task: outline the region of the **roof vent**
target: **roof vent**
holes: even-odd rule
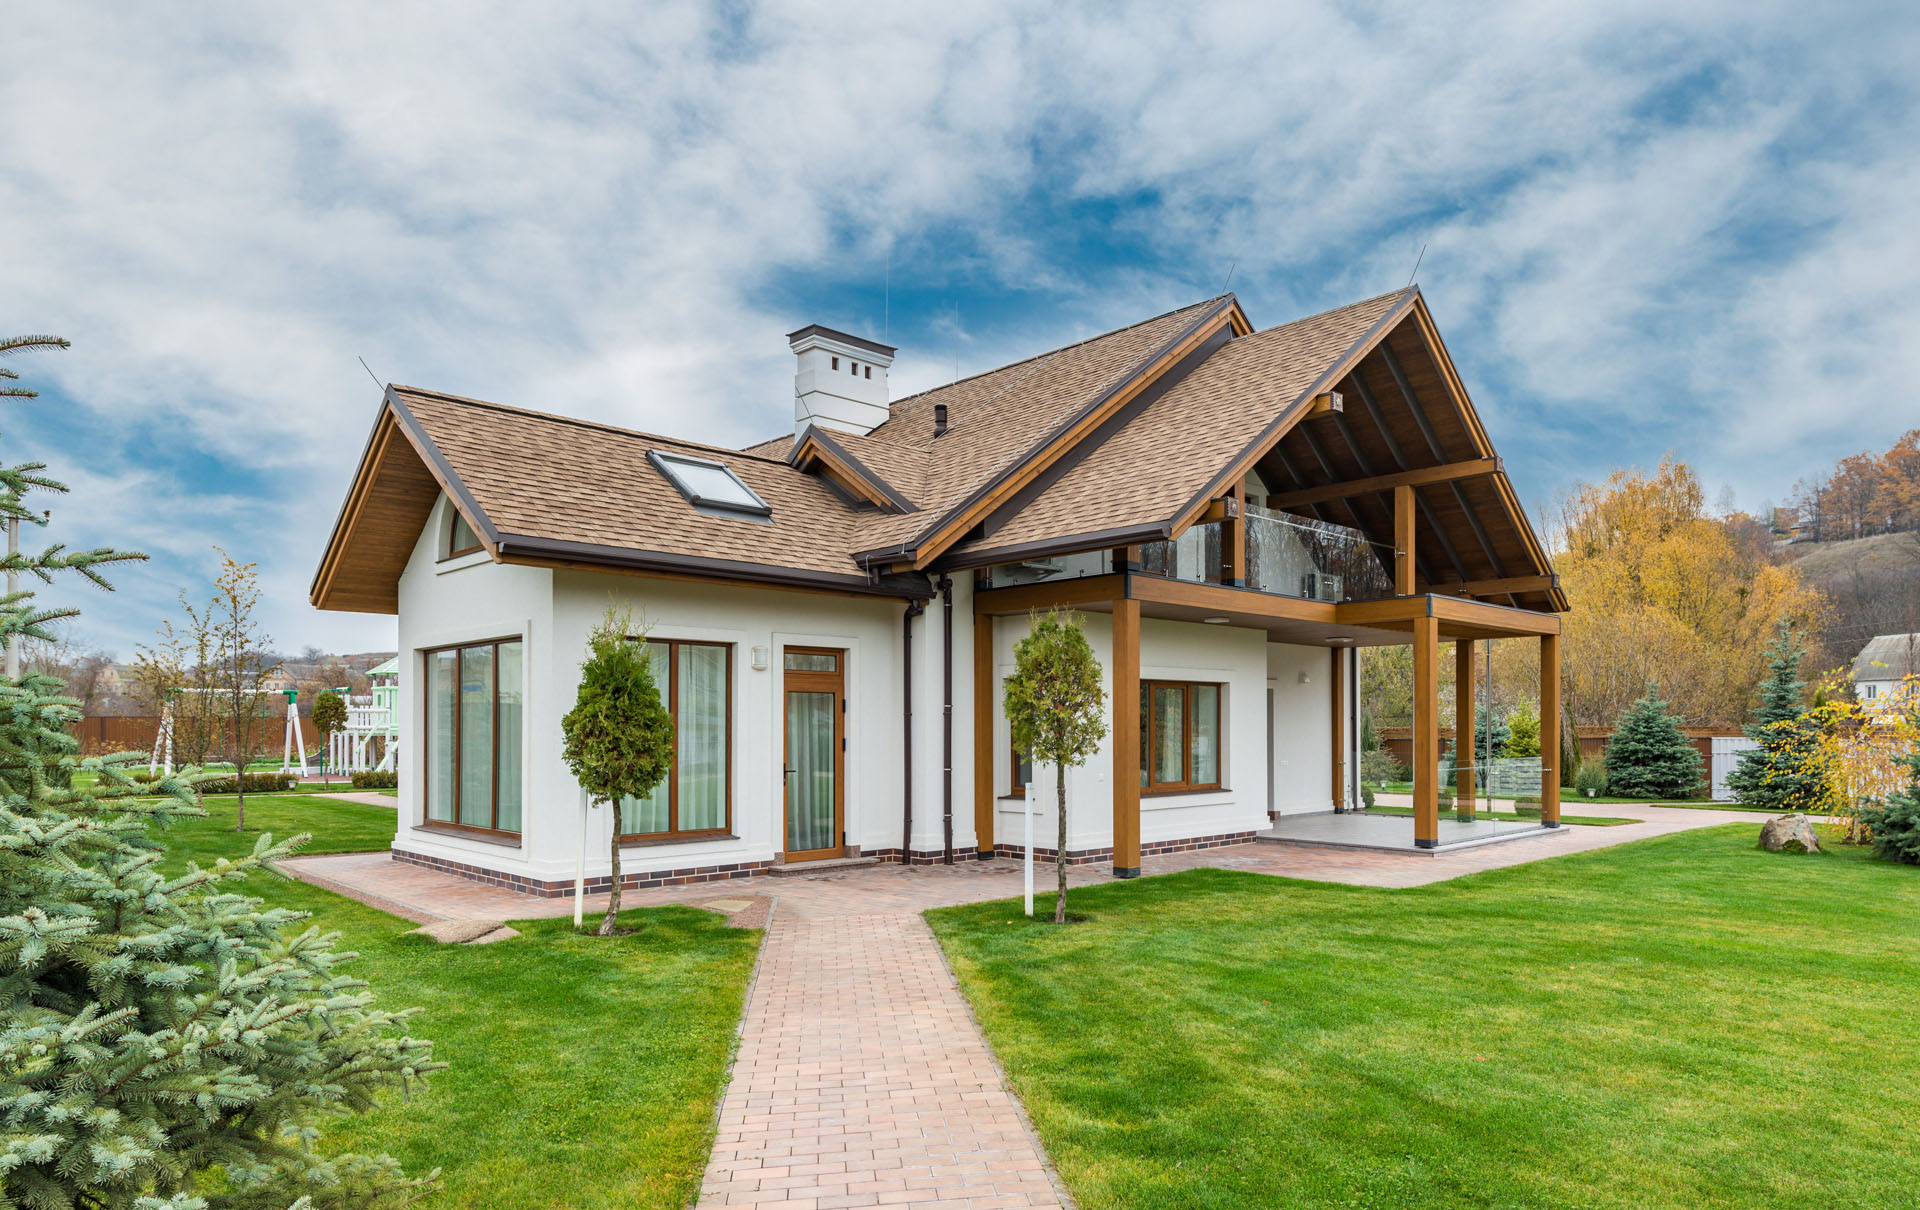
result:
[[[949,429],[948,414],[948,405],[943,402],[934,404],[934,418],[933,435],[937,438],[945,433]]]
[[[795,384],[795,437],[811,425],[864,436],[889,418],[887,372],[897,349],[814,324],[788,334],[790,347],[797,357]]]

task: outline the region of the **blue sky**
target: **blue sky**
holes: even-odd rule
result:
[[[1746,509],[1783,497],[1798,477],[1920,424],[1919,23],[1911,4],[1691,4],[1212,4],[896,5],[471,5],[455,23],[440,5],[381,2],[169,7],[29,2],[12,14],[0,139],[0,239],[10,332],[57,331],[73,349],[13,362],[45,396],[0,418],[8,458],[44,458],[75,487],[48,536],[77,545],[132,544],[154,555],[110,596],[62,587],[87,609],[76,637],[124,656],[151,634],[181,589],[204,595],[217,543],[262,566],[271,632],[286,649],[390,646],[391,619],[315,613],[305,591],[379,398],[358,357],[387,379],[736,445],[791,426],[791,368],[782,333],[818,321],[898,343],[897,393],[982,369],[1218,292],[1227,277],[1260,327],[1404,285],[1424,245],[1419,281],[1524,499],[1544,505],[1568,483],[1677,452]]]

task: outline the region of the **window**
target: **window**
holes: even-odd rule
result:
[[[659,451],[650,451],[647,458],[698,510],[762,517],[770,516],[771,508],[724,464],[706,459]]]
[[[475,531],[462,514],[450,504],[449,511],[452,515],[447,532],[447,543],[443,558],[452,558],[479,550],[482,545]]]
[[[840,367],[840,358],[836,356],[831,358],[831,369],[837,371]]]
[[[864,367],[864,377],[871,380],[871,372],[872,368],[871,365]]]
[[[850,361],[849,366],[850,373],[857,377],[858,377],[860,369],[859,363]]]
[[[431,824],[489,832],[519,834],[521,825],[523,664],[521,640],[511,639],[426,651],[426,821]]]
[[[674,764],[667,777],[648,799],[624,798],[619,807],[619,825],[622,838],[654,838],[689,835],[717,835],[730,833],[730,744],[731,646],[724,644],[649,640],[646,645],[656,683],[675,726]]]
[[[1144,681],[1141,687],[1141,788],[1155,793],[1218,789],[1220,785],[1220,684]]]
[[[1024,798],[1026,794],[1026,786],[1032,781],[1032,764],[1030,755],[1021,751],[1016,747],[1011,750],[1012,764],[1012,782],[1009,797]]]

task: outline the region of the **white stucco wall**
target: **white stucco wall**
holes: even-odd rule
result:
[[[1266,644],[1267,681],[1274,691],[1273,732],[1273,783],[1272,808],[1275,814],[1322,812],[1333,809],[1331,757],[1332,747],[1332,692],[1333,658],[1326,647]]]

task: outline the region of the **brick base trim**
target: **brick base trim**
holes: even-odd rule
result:
[[[1253,830],[1215,835],[1148,842],[1141,844],[1142,856],[1157,855],[1230,846],[1252,842],[1257,835]],[[1114,856],[1112,846],[1068,851],[1065,862],[1070,866],[1110,861]],[[1024,845],[1000,843],[995,846],[995,856],[1019,860],[1024,857]],[[1036,862],[1055,863],[1056,850],[1035,845],[1034,852]]]
[[[911,850],[905,864],[915,866],[944,864],[945,849]],[[877,858],[884,863],[902,864],[902,850],[898,847],[883,848],[861,850],[861,856]],[[989,859],[993,854],[979,854],[969,845],[956,845],[953,851],[954,864],[981,859]]]
[[[546,881],[425,854],[392,850],[394,860],[541,898],[572,898],[574,879]],[[770,860],[650,871],[622,872],[623,889],[640,889],[667,886],[689,885],[748,877],[766,872],[773,864]],[[611,876],[599,875],[585,880],[586,894],[604,893],[611,890]]]

